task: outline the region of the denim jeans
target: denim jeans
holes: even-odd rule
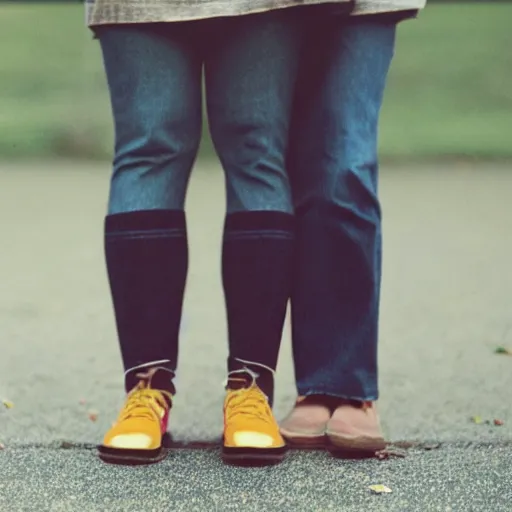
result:
[[[298,395],[323,394],[359,400],[373,400],[378,398],[377,348],[379,301],[381,274],[381,214],[377,192],[377,133],[379,114],[388,71],[394,51],[395,24],[370,22],[362,18],[347,19],[332,17],[319,25],[309,28],[308,47],[302,59],[292,123],[289,158],[289,169],[298,228],[294,282],[291,302],[293,349]]]
[[[294,241],[291,191],[285,164],[292,104],[300,50],[299,18],[292,9],[255,15],[180,23],[107,26],[96,30],[102,47],[114,118],[116,144],[108,211],[105,223],[105,247],[107,266],[125,372],[125,389],[132,390],[141,368],[158,367],[166,377],[158,384],[174,394],[172,379],[177,369],[179,328],[188,266],[186,217],[183,211],[187,186],[201,138],[203,69],[210,133],[225,173],[227,206],[222,249],[222,280],[226,304],[229,348],[228,372],[248,368],[254,364],[259,386],[272,400],[273,378],[291,284],[291,272]]]
[[[201,139],[202,107],[202,76],[204,67],[207,108],[212,139],[225,171],[228,213],[255,210],[292,211],[291,193],[285,167],[286,148],[300,42],[299,21],[292,9],[247,16],[176,23],[137,25],[118,25],[99,27],[95,29],[101,45],[110,93],[115,127],[116,147],[108,210],[109,214],[152,209],[183,210],[188,182]]]

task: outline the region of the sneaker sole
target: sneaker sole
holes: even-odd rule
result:
[[[375,438],[362,436],[356,437],[347,437],[333,433],[327,433],[329,444],[328,449],[336,455],[350,454],[351,455],[373,455],[377,452],[386,448],[387,444],[383,438]]]
[[[143,465],[152,464],[160,462],[166,458],[170,451],[171,439],[169,434],[165,434],[162,440],[162,446],[154,450],[145,450],[123,449],[113,448],[102,445],[98,445],[98,456],[105,463],[121,465]]]
[[[224,447],[222,449],[222,457],[223,461],[230,464],[245,465],[249,465],[253,464],[264,465],[277,464],[284,460],[287,450],[286,446],[268,449],[244,447]]]

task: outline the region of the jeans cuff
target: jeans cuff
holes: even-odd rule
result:
[[[314,388],[302,389],[298,388],[298,395],[301,396],[322,395],[327,396],[349,400],[360,401],[377,401],[379,397],[379,393],[377,392],[367,393],[362,395],[360,394],[346,393],[338,391],[321,388]]]

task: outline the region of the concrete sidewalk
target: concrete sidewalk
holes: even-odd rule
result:
[[[0,409],[0,440],[7,448],[0,452],[0,510],[238,510],[365,510],[508,510],[503,500],[512,483],[512,358],[493,353],[498,345],[512,346],[512,211],[509,207],[512,173],[498,166],[383,169],[381,186],[385,235],[380,357],[382,395],[380,409],[389,440],[445,441],[435,452],[413,451],[407,458],[384,461],[335,461],[320,453],[293,453],[281,468],[243,470],[223,467],[212,450],[180,450],[157,468],[129,470],[102,466],[88,449],[52,449],[55,442],[97,443],[116,415],[122,396],[122,373],[104,265],[101,230],[108,186],[108,166],[61,163],[57,165],[0,165],[0,215],[3,220],[0,259],[0,397],[13,401],[14,409]],[[181,344],[178,390],[172,425],[177,441],[210,441],[220,436],[226,342],[226,329],[220,279],[220,242],[224,205],[223,178],[219,167],[201,163],[193,176],[187,207],[190,232],[191,258]],[[294,394],[289,335],[286,331],[278,370],[276,412],[281,418],[293,402]],[[384,483],[395,491],[388,496],[372,496],[367,489],[369,483]],[[154,497],[148,482],[154,475],[160,490]],[[477,415],[491,423],[474,424],[469,418]],[[89,419],[90,411],[98,412],[97,422]],[[495,418],[505,421],[503,426],[492,425]]]

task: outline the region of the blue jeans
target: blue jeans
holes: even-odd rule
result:
[[[375,400],[378,396],[377,351],[379,300],[381,273],[381,214],[377,192],[377,133],[379,114],[388,71],[394,51],[395,24],[370,22],[357,18],[350,20],[333,17],[316,27],[310,27],[309,46],[302,59],[292,123],[289,158],[289,169],[298,228],[296,262],[291,303],[293,348],[298,395],[322,394],[358,400]]]
[[[289,125],[300,43],[298,19],[292,9],[248,16],[178,23],[97,27],[95,31],[100,41],[108,82],[115,125],[116,146],[108,212],[112,214],[151,209],[183,210],[186,190],[201,138],[202,110],[202,75],[204,71],[208,117],[213,142],[225,171],[228,213],[256,210],[270,210],[291,213],[293,209],[285,162]]]
[[[203,68],[210,133],[225,172],[227,207],[222,248],[222,279],[226,304],[229,348],[228,371],[253,370],[258,376],[258,384],[271,400],[273,389],[273,377],[291,285],[291,271],[294,241],[291,191],[285,164],[292,104],[300,50],[300,20],[293,9],[255,15],[180,23],[107,26],[96,30],[102,47],[114,118],[116,146],[107,217],[105,221],[105,254],[125,374],[126,390],[133,389],[140,368],[157,367],[163,377],[158,385],[174,394],[172,378],[177,369],[179,328],[188,266],[188,244],[184,206],[187,186],[201,138]]]

